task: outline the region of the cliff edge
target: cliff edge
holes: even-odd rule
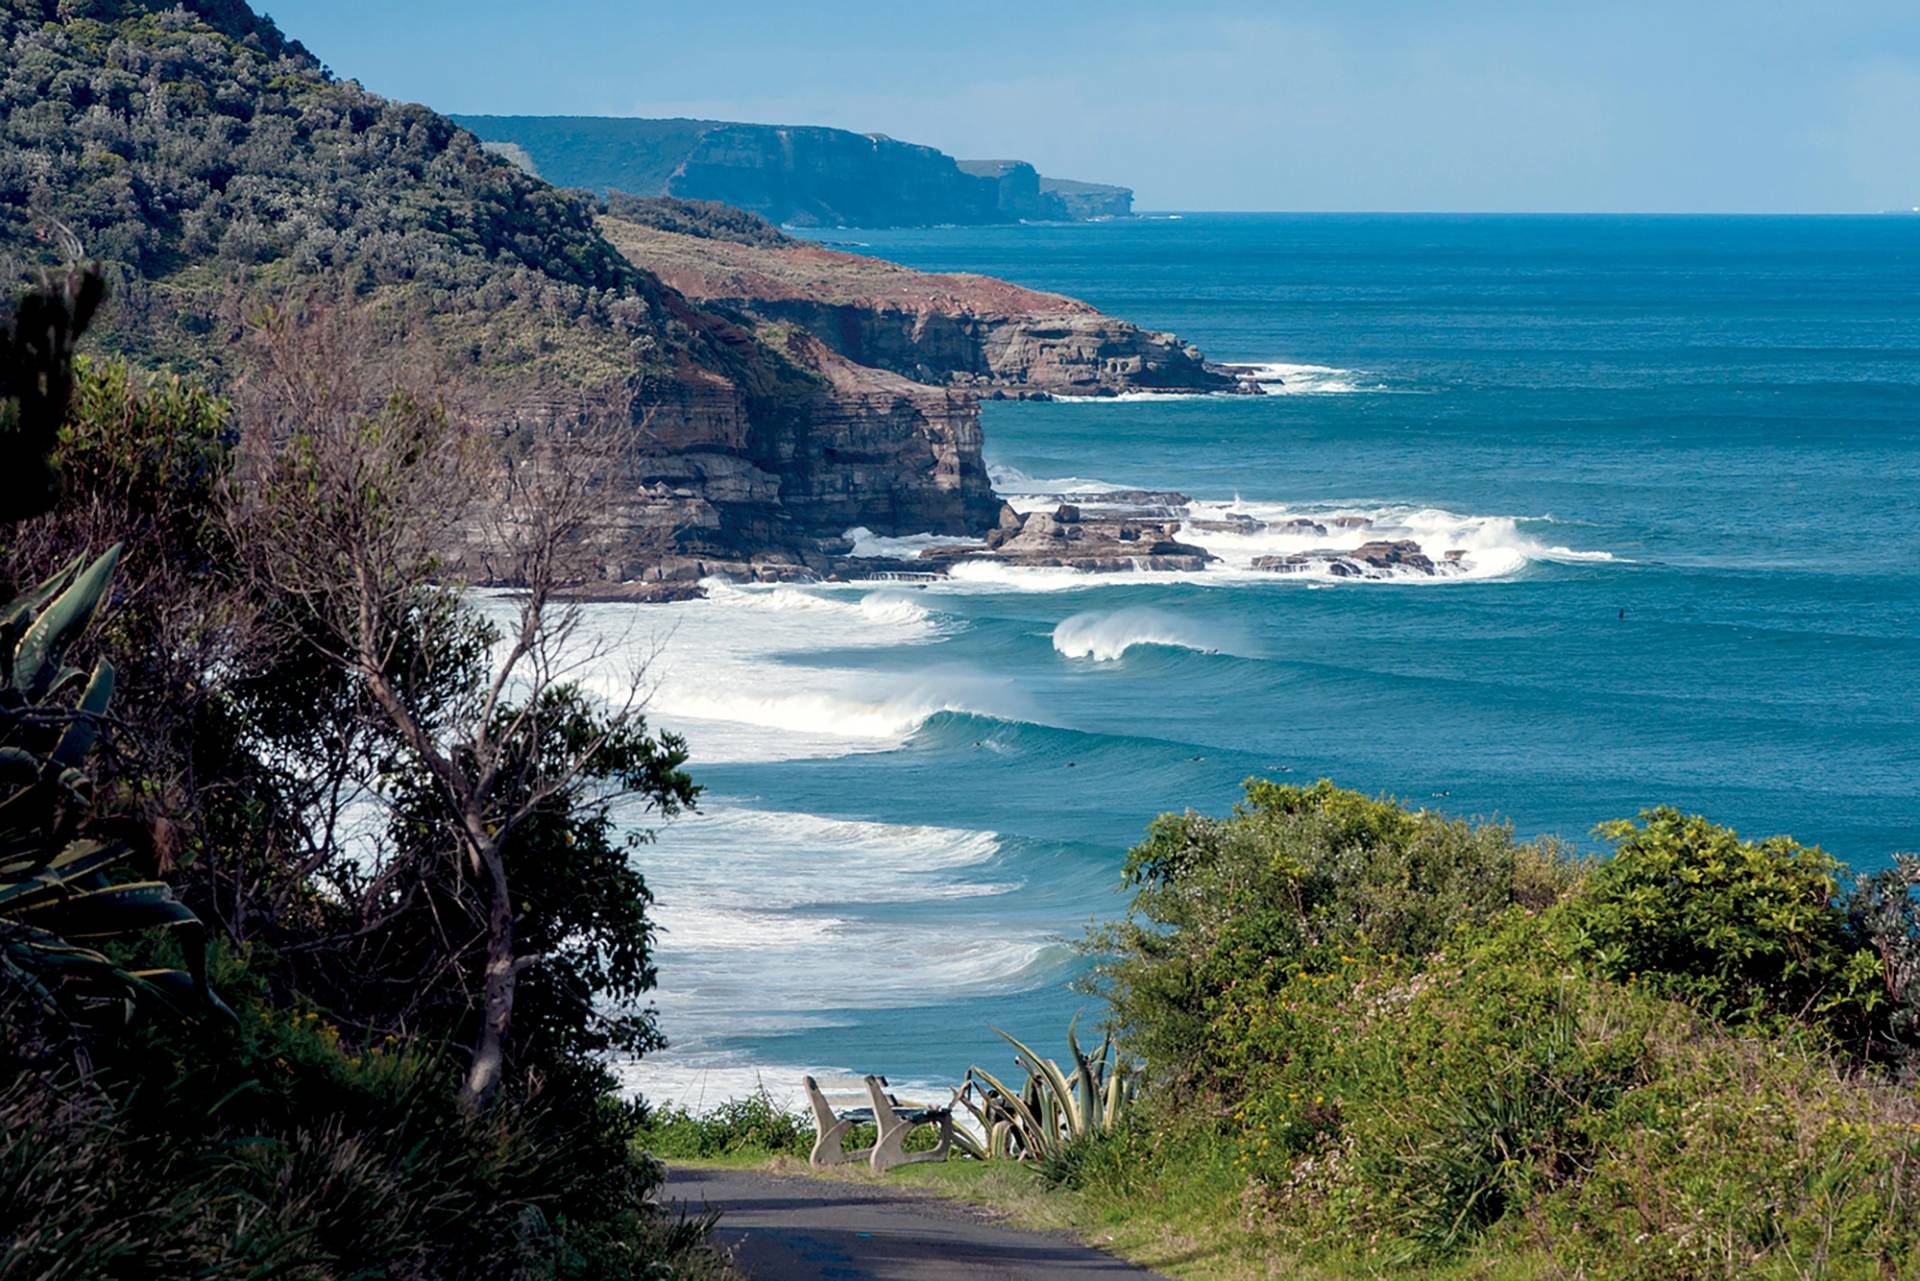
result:
[[[786,225],[884,227],[1107,218],[1131,214],[1133,192],[1123,187],[1044,177],[1028,162],[1013,160],[963,161],[928,146],[835,128],[754,124],[694,119],[464,115],[452,117],[488,144],[554,185],[593,191],[720,201]]]
[[[964,388],[991,397],[1102,396],[1147,392],[1234,392],[1258,389],[1208,364],[1200,351],[1171,334],[1151,331],[1109,316],[1078,300],[979,275],[928,273],[798,239],[737,211],[677,200],[638,201],[615,198],[599,223],[603,233],[627,258],[700,304],[802,326],[843,358],[921,382]]]

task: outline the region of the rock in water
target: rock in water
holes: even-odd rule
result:
[[[1324,572],[1336,577],[1386,578],[1405,570],[1434,577],[1441,570],[1415,540],[1370,541],[1355,549],[1318,549],[1281,556],[1260,556],[1251,561],[1253,569],[1277,573]],[[1444,561],[1448,568],[1462,568],[1465,552],[1456,550],[1445,553]]]

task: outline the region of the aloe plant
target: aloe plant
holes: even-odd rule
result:
[[[980,1129],[976,1136],[965,1128],[957,1129],[954,1144],[977,1159],[1058,1160],[1072,1146],[1089,1137],[1111,1131],[1119,1125],[1137,1089],[1137,1069],[1119,1056],[1110,1032],[1092,1057],[1085,1053],[1077,1039],[1077,1015],[1066,1034],[1073,1064],[1070,1072],[1001,1029],[992,1029],[1015,1049],[1017,1065],[1026,1073],[1025,1083],[1016,1091],[996,1075],[976,1065],[970,1068],[956,1100]]]
[[[93,820],[93,783],[85,768],[114,689],[114,667],[103,658],[87,673],[65,664],[65,654],[106,598],[120,550],[117,546],[85,566],[80,558],[0,611],[0,972],[52,1014],[75,1023],[131,1020],[140,1008],[157,1002],[184,1013],[223,1008],[205,980],[206,936],[201,921],[159,880],[112,881],[109,876],[138,852],[124,831]],[[126,969],[100,949],[111,941],[158,927],[176,932],[188,969]]]

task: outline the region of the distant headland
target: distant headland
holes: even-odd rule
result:
[[[1027,162],[1016,160],[960,160],[931,147],[836,128],[783,126],[688,119],[465,115],[452,118],[530,173],[560,187],[720,201],[786,225],[890,227],[952,224],[973,225],[1027,221],[1082,221],[1131,215],[1133,192],[1125,187],[1045,177]]]

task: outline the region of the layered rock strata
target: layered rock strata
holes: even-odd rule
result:
[[[922,382],[962,387],[990,396],[1107,396],[1139,392],[1259,392],[1256,382],[1209,365],[1200,350],[1170,334],[1145,330],[1069,298],[978,275],[929,273],[791,238],[771,244],[708,238],[611,217],[601,220],[604,234],[630,259],[697,303],[802,325],[842,357]]]

